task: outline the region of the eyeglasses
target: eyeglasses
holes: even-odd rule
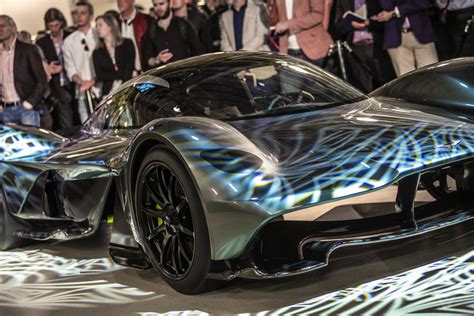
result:
[[[84,38],[83,38],[81,42],[82,45],[84,45],[84,49],[86,52],[89,51],[89,48]]]

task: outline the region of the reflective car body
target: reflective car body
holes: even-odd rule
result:
[[[286,223],[280,220],[282,215],[298,210],[375,191],[396,183],[405,188],[405,182],[418,184],[420,174],[457,165],[464,166],[464,191],[471,190],[474,153],[474,59],[459,59],[424,68],[397,79],[367,96],[320,69],[289,57],[268,53],[240,53],[206,55],[160,67],[124,85],[119,91],[105,99],[76,136],[64,137],[36,128],[20,126],[0,126],[0,156],[1,222],[0,245],[4,250],[23,240],[64,240],[89,236],[98,228],[105,209],[113,205],[115,220],[110,252],[118,263],[147,268],[146,255],[141,250],[142,241],[137,233],[133,217],[137,168],[149,150],[160,143],[178,156],[189,173],[201,200],[209,233],[212,260],[225,263],[225,267],[209,273],[211,278],[230,279],[237,277],[273,277],[308,271],[325,265],[331,252],[340,246],[407,237],[470,219],[473,208],[473,200],[465,197],[462,204],[448,207],[438,204],[432,205],[413,227],[399,226],[400,216],[394,211],[390,218],[374,217],[355,225],[342,222],[323,227],[321,223]],[[413,199],[416,192],[409,191],[399,204],[402,213],[413,214]],[[272,242],[291,249],[289,253],[274,249]],[[442,216],[433,219],[430,209],[436,209]]]

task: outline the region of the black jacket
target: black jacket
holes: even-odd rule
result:
[[[14,64],[13,68],[14,74],[14,83],[16,91],[22,101],[27,101],[35,107],[42,99],[43,95],[48,87],[46,74],[44,70],[41,58],[37,46],[29,44],[16,40],[15,47]]]
[[[352,44],[354,33],[354,29],[349,25],[343,21],[342,17],[345,12],[350,11],[354,11],[354,0],[340,0],[335,3],[336,7],[335,20],[335,29],[337,34],[339,38],[345,40],[350,44]],[[384,27],[383,23],[377,22],[369,19],[370,23],[368,29],[372,33],[374,41],[374,54],[378,55],[382,51],[383,37],[383,33]],[[367,10],[367,18],[376,15],[382,11],[378,0],[366,0]]]
[[[156,57],[163,49],[169,49],[173,56],[167,63],[206,53],[195,30],[191,23],[183,18],[179,17],[173,16],[169,26],[165,32],[160,26],[159,28],[157,20],[149,26],[142,40],[143,44],[142,59],[143,69],[147,70],[151,68],[148,64],[149,58]]]
[[[37,41],[36,44],[41,47],[46,59],[49,64],[54,61],[59,61],[59,58],[56,52],[56,50],[53,41],[49,35],[46,35]],[[60,86],[60,74],[54,74],[51,79],[50,83],[53,87],[54,88],[59,88]],[[63,40],[72,33],[67,32],[69,31],[64,30],[63,36]]]
[[[93,62],[97,81],[103,82],[103,94],[106,95],[110,92],[114,80],[121,80],[124,82],[132,78],[132,74],[135,67],[135,48],[132,40],[128,39],[124,39],[122,44],[115,49],[116,68],[113,62],[105,47],[94,50],[93,55]]]

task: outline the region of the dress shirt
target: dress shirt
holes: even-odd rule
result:
[[[298,50],[300,47],[298,43],[297,38],[295,34],[290,34],[288,38],[288,49]],[[285,0],[286,10],[287,15],[287,19],[289,20],[293,19],[293,10],[294,0]]]
[[[92,54],[98,43],[98,38],[95,29],[90,28],[86,34],[85,34],[78,30],[74,32],[64,40],[63,51],[65,63],[65,68],[68,77],[71,81],[73,76],[77,74],[84,80],[91,80],[95,77],[92,60]]]
[[[365,29],[354,31],[353,43],[356,43],[362,41],[368,40],[372,40],[373,39],[372,34],[368,31],[368,27],[363,28]],[[354,9],[356,13],[359,10],[364,6],[366,6],[366,1],[364,0],[355,0],[354,3]],[[361,11],[365,11],[365,16],[361,16],[366,19],[367,19],[367,10],[363,10]]]
[[[132,40],[134,44],[135,52],[135,70],[141,71],[140,53],[136,42],[133,22],[136,16],[137,11],[134,9],[132,14],[130,18],[127,20],[122,20],[121,26],[121,30],[123,38],[128,38]]]
[[[233,8],[232,6],[233,14],[234,34],[235,38],[235,42],[236,50],[239,50],[243,48],[243,30],[245,15],[246,9],[246,5],[245,5],[241,7],[239,11],[235,10],[234,6]]]
[[[453,11],[470,8],[470,7],[474,7],[474,0],[442,0],[437,0],[436,3],[439,8],[444,9],[448,3],[448,1],[449,1],[449,4],[447,8],[448,11]]]
[[[59,64],[64,67],[63,42],[64,44],[64,33],[65,32],[61,31],[61,43],[57,43],[54,38],[52,34],[50,34],[50,37],[53,44],[55,48],[56,54],[58,57]],[[60,74],[60,86],[64,86],[68,84],[69,83],[66,75],[64,69]]]
[[[1,88],[0,93],[1,101],[8,103],[20,101],[20,97],[19,97],[14,85],[14,62],[15,46],[16,40],[15,38],[9,51],[5,50],[2,44],[0,44],[0,57],[1,62],[0,81],[0,86]]]

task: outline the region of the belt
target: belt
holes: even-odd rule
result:
[[[407,33],[412,32],[412,28],[410,27],[408,28],[402,28],[402,33]]]
[[[288,54],[301,54],[304,52],[300,49],[288,49]]]
[[[20,100],[15,102],[0,102],[0,105],[4,107],[9,107],[20,106],[21,104]]]
[[[364,40],[358,41],[353,43],[354,46],[368,46],[373,44],[374,42],[374,40],[372,39],[366,39]]]

